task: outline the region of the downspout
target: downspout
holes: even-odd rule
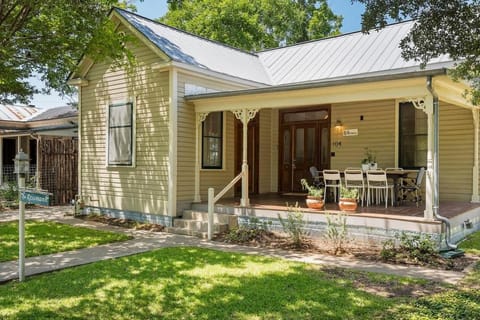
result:
[[[445,224],[446,229],[445,242],[448,248],[452,249],[456,249],[457,245],[451,243],[451,225],[449,220],[439,214],[439,101],[438,96],[434,90],[432,84],[432,76],[427,76],[427,88],[432,96],[433,98],[433,107],[434,137],[433,168],[434,172],[433,177],[434,182],[433,193],[433,214],[435,218]]]

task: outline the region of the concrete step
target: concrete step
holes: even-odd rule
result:
[[[194,236],[199,238],[206,239],[208,238],[208,236],[207,232],[200,232],[186,229],[182,228],[174,227],[166,227],[165,230],[166,232],[176,234],[183,235]]]
[[[214,223],[227,224],[231,228],[238,227],[238,218],[236,215],[219,213],[213,213],[213,219]],[[208,220],[208,212],[193,210],[185,210],[182,217],[183,219],[190,220],[202,221],[207,222]]]
[[[174,219],[173,224],[174,227],[200,232],[207,232],[208,230],[208,222],[206,221],[187,219],[184,218],[180,219]],[[213,229],[214,233],[219,233],[224,232],[228,230],[228,224],[224,223],[214,223]]]

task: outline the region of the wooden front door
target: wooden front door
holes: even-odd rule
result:
[[[329,108],[325,108],[318,109],[294,110],[290,110],[280,113],[280,146],[279,150],[280,170],[280,192],[303,192],[300,180],[304,178],[311,182],[311,174],[309,170],[310,166],[315,166],[319,170],[328,169],[330,164],[329,150],[330,140],[329,133],[330,129],[329,124]]]
[[[258,112],[254,119],[250,120],[248,124],[248,132],[247,137],[248,141],[247,146],[247,159],[249,167],[249,194],[258,194],[259,170],[259,125]],[[237,119],[235,121],[235,175],[238,175],[241,171],[243,156],[243,123]],[[237,196],[241,195],[241,181],[235,185],[235,195]]]

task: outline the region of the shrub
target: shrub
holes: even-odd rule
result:
[[[398,242],[398,248],[395,244],[395,241],[391,239],[384,242],[382,250],[380,254],[383,260],[395,260],[398,256],[402,256],[414,262],[428,263],[438,256],[436,246],[430,237],[418,234],[409,235],[404,232],[400,234],[395,236]]]
[[[294,207],[288,205],[287,202],[288,211],[286,219],[284,219],[278,214],[279,220],[285,233],[287,233],[291,239],[294,246],[298,248],[301,247],[304,241],[307,234],[305,230],[306,221],[304,220],[304,216],[299,207],[297,202]]]
[[[380,253],[380,255],[383,261],[395,260],[394,259],[397,253],[397,252],[394,239],[389,239],[384,242],[383,241],[382,249]]]
[[[326,228],[326,237],[328,241],[332,247],[335,255],[338,253],[341,253],[345,251],[345,245],[348,241],[347,233],[346,220],[346,214],[341,213],[334,215],[326,214],[327,225]]]
[[[10,181],[0,189],[0,198],[6,201],[18,201],[19,194],[18,193],[18,187],[16,182],[14,181]]]
[[[254,217],[249,219],[249,224],[240,226],[241,227],[231,229],[226,233],[225,238],[225,242],[234,243],[247,243],[256,240],[260,240],[268,231],[268,226],[272,223],[270,222],[261,221],[257,218]]]

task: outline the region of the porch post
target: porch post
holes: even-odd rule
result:
[[[201,138],[201,131],[202,127],[201,125],[206,118],[209,113],[196,113],[196,128],[195,161],[195,178],[194,183],[195,185],[194,202],[198,203],[201,202],[200,189],[200,182],[201,154],[201,148],[202,144],[200,140]]]
[[[242,162],[242,197],[240,202],[240,206],[245,207],[249,207],[249,192],[248,188],[249,186],[248,179],[249,175],[248,168],[248,159],[247,155],[248,149],[248,122],[253,119],[258,111],[258,109],[251,109],[243,108],[245,109],[237,110],[233,111],[236,118],[242,122],[243,128],[243,139]]]
[[[4,185],[3,184],[3,137],[0,137],[0,186]]]
[[[472,109],[474,127],[474,162],[472,178],[473,177],[472,193],[472,197],[471,202],[480,202],[479,191],[479,109],[476,108]]]
[[[434,201],[433,197],[434,187],[434,161],[433,157],[434,147],[434,139],[435,129],[434,125],[433,104],[433,97],[430,93],[426,96],[421,98],[409,99],[409,101],[413,103],[414,107],[422,111],[427,114],[427,129],[428,133],[427,142],[427,160],[426,177],[425,204],[424,219],[429,220],[433,220],[433,205]]]

